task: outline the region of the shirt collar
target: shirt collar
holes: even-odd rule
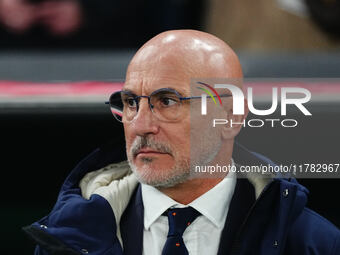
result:
[[[183,205],[175,201],[157,189],[149,185],[141,184],[142,192],[142,196],[144,207],[144,226],[147,231],[153,223],[161,216],[164,211],[171,207],[181,207],[179,208],[190,206],[198,211],[209,220],[218,228],[223,228],[228,211],[231,199],[233,195],[236,184],[236,174],[230,171],[224,179],[211,189],[187,205]],[[234,165],[234,161],[232,159],[232,165]]]
[[[155,221],[161,216],[163,212],[167,210],[169,208],[179,204],[175,201],[161,192],[157,189],[149,185],[143,184],[141,184],[142,192],[142,197],[144,208],[144,226],[147,231],[153,223]]]
[[[188,205],[194,208],[207,218],[218,228],[223,228],[227,215],[229,208],[230,202],[233,195],[236,184],[236,175],[234,172],[230,172],[224,179],[211,189],[193,201]]]

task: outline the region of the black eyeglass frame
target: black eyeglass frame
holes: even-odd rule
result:
[[[124,91],[124,90],[113,92],[115,93],[111,94],[109,101],[106,101],[105,104],[107,104],[111,105],[110,103],[110,99],[112,98],[114,94],[123,92],[132,96],[136,103],[137,107],[137,110],[138,112],[139,100],[137,99],[142,98],[148,98],[148,102],[151,110],[154,106],[151,104],[150,97],[153,95],[157,93],[162,91],[171,92],[175,93],[178,97],[178,99],[182,101],[183,100],[197,99],[201,98],[201,96],[183,97],[182,97],[180,93],[174,89],[170,88],[162,88],[152,92],[150,96],[138,96],[129,91]],[[233,95],[227,94],[222,94],[218,96],[221,97],[230,97]],[[212,96],[215,97],[219,97],[217,96]]]
[[[117,91],[110,95],[109,101],[106,101],[105,104],[109,104],[111,108],[112,107],[111,100],[113,97],[115,95],[119,93],[125,93],[128,95],[132,96],[132,97],[136,104],[136,112],[138,112],[139,108],[139,102],[141,98],[147,98],[148,100],[149,107],[152,113],[153,111],[154,106],[155,105],[151,104],[151,97],[157,93],[162,92],[168,92],[173,93],[177,96],[180,101],[183,101],[193,99],[199,99],[202,97],[200,96],[195,96],[187,97],[183,97],[179,92],[174,89],[170,88],[161,88],[154,91],[149,95],[151,96],[138,96],[134,94],[130,91],[120,90],[122,91]],[[212,96],[215,97],[230,97],[233,95],[227,94],[222,94],[217,96]]]

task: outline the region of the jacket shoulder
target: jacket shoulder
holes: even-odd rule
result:
[[[320,254],[324,255],[331,254],[340,254],[340,233],[339,229],[326,219],[317,213],[308,208],[304,208],[300,215],[296,219],[293,223],[289,231],[286,248],[285,254]]]

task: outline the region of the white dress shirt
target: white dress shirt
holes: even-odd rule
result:
[[[202,214],[188,226],[183,235],[183,240],[190,255],[206,254],[217,255],[221,234],[224,227],[231,199],[233,195],[236,183],[236,175],[231,172],[225,178],[210,190],[187,205],[178,203],[155,188],[146,184],[142,184],[142,196],[144,207],[144,225],[143,248],[143,255],[161,255],[165,243],[167,238],[168,230],[168,217],[161,214],[169,208],[181,208],[191,206]]]

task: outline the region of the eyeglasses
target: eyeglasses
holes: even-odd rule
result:
[[[140,101],[143,98],[147,98],[150,110],[155,116],[158,120],[166,122],[174,122],[180,119],[186,112],[185,108],[189,109],[184,106],[185,102],[191,99],[197,99],[202,97],[200,96],[182,97],[180,93],[173,89],[169,88],[162,88],[152,92],[150,96],[138,96],[129,91],[119,91],[114,93],[110,96],[109,101],[105,104],[109,104],[113,115],[119,122],[129,122],[133,120],[137,114],[139,109]],[[220,97],[227,96],[232,96],[230,95],[220,95]]]

